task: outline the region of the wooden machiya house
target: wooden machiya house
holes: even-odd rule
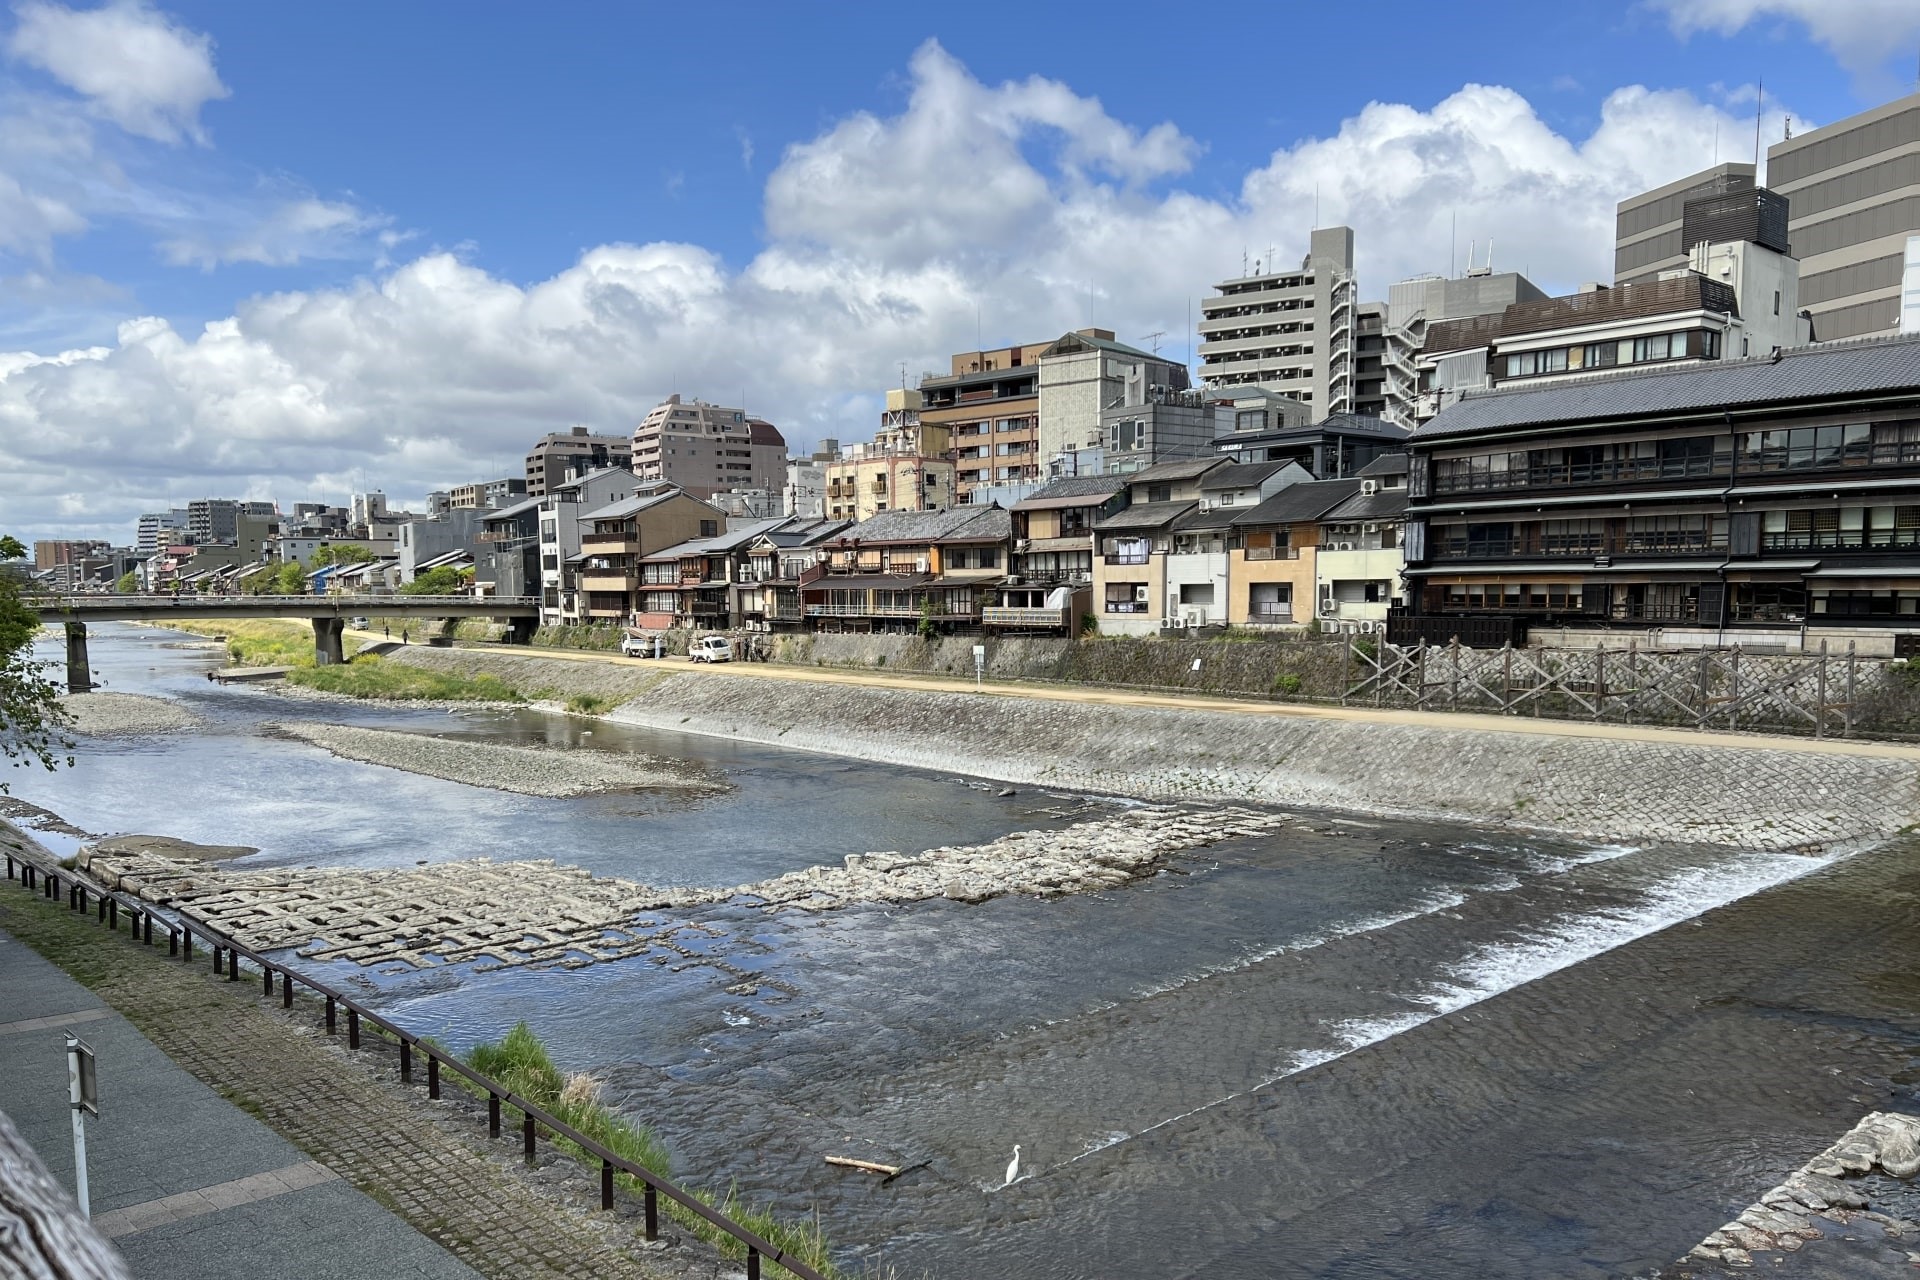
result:
[[[977,629],[990,590],[1004,583],[1013,526],[1008,511],[992,505],[926,512],[887,511],[819,544],[819,562],[803,576],[799,586],[800,605],[809,630],[914,632],[926,619],[939,632]]]
[[[1920,641],[1920,337],[1898,337],[1792,349],[1775,355],[1466,396],[1412,436],[1405,541],[1410,606],[1388,625],[1390,637],[1492,642],[1545,627],[1648,632],[1681,643],[1740,643],[1798,648],[1827,640],[1859,642],[1862,652],[1903,652]]]

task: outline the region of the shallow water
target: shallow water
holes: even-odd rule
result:
[[[845,1261],[876,1260],[935,1277],[1589,1277],[1635,1275],[1672,1259],[1876,1106],[1906,1105],[1920,1031],[1913,968],[1920,871],[1906,847],[1835,859],[1703,849],[1601,847],[1442,824],[1308,818],[1272,836],[1204,849],[1129,889],[1083,897],[774,915],[732,906],[686,914],[680,953],[575,971],[350,975],[409,1026],[464,1045],[527,1019],[569,1066],[601,1074],[611,1098],[669,1138],[685,1176],[822,1216]],[[92,747],[71,774],[17,778],[17,793],[90,830],[143,830],[262,848],[251,862],[387,865],[424,857],[549,856],[650,882],[733,883],[857,851],[971,841],[1045,820],[1061,802],[1028,793],[1005,801],[934,775],[675,735],[594,728],[593,745],[681,755],[724,771],[739,790],[696,806],[626,797],[555,801],[506,796],[344,761],[253,733],[260,720],[313,716],[311,705],[204,684],[207,657],[110,628],[94,649],[115,690],[177,694],[215,722],[209,734]],[[527,712],[461,717],[328,705],[327,716],[393,727],[565,741],[580,724]],[[823,1165],[829,1152],[928,1167],[891,1183]],[[1023,1177],[998,1185],[1017,1141]]]

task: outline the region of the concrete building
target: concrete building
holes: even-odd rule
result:
[[[439,559],[455,551],[475,552],[484,527],[482,521],[488,509],[479,507],[450,508],[440,518],[411,520],[399,525],[396,549],[400,583],[407,584],[414,580],[425,562]]]
[[[621,468],[609,468],[566,481],[540,497],[539,548],[541,619],[544,626],[580,621],[582,617],[577,579],[582,557],[581,518],[584,513],[632,497],[642,486],[632,472]]]
[[[952,428],[946,424],[921,422],[922,393],[914,389],[889,390],[882,428],[871,443],[848,445],[823,467],[825,517],[831,520],[865,521],[884,511],[925,511],[946,509],[956,504],[956,465],[949,451]]]
[[[649,412],[636,429],[632,440],[633,471],[641,480],[668,482],[697,497],[705,498],[726,490],[744,488],[779,493],[785,485],[787,452],[784,437],[770,422],[748,416],[741,410],[697,401],[685,402],[676,393]]]
[[[1686,205],[1695,199],[1717,197],[1754,190],[1756,183],[1755,166],[1750,163],[1726,162],[1619,202],[1616,208],[1616,234],[1614,280],[1615,286],[1654,280],[1663,272],[1686,267],[1690,245],[1683,241]],[[1446,318],[1458,318],[1487,312],[1466,312]]]
[[[188,512],[186,508],[175,508],[165,511],[142,514],[138,517],[135,547],[142,555],[153,555],[169,545],[186,542],[188,526]]]
[[[925,373],[920,382],[922,428],[946,428],[955,461],[956,505],[988,502],[997,496],[1022,497],[1043,482],[1044,468],[1038,438],[1038,359],[1050,342],[953,354],[948,374]]]
[[[1790,201],[1789,239],[1801,265],[1801,302],[1813,315],[1813,336],[1820,341],[1894,332],[1898,326],[1906,238],[1920,230],[1920,96],[1919,92],[1768,147],[1767,185]]]
[[[1338,415],[1310,424],[1289,416],[1280,426],[1264,427],[1266,407],[1253,400],[1254,407],[1241,407],[1246,402],[1235,402],[1235,430],[1216,439],[1215,451],[1245,463],[1281,461],[1297,462],[1316,479],[1350,478],[1379,456],[1403,449],[1409,430],[1379,417],[1354,414]]]
[[[1421,356],[1430,330],[1444,321],[1500,314],[1517,302],[1544,300],[1547,295],[1519,272],[1495,273],[1488,267],[1470,267],[1462,277],[1431,275],[1412,278],[1392,285],[1384,309],[1377,303],[1361,303],[1356,321],[1356,412],[1378,416],[1403,427],[1412,427],[1418,419]]]
[[[90,559],[106,558],[111,552],[111,544],[103,540],[40,540],[33,544],[34,566],[35,572],[44,572],[55,568],[80,564]]]
[[[1103,414],[1107,410],[1125,403],[1151,404],[1155,395],[1163,397],[1184,393],[1192,387],[1186,365],[1115,341],[1112,331],[1090,327],[1064,335],[1041,351],[1038,363],[1038,452],[1047,465],[1059,456],[1104,445]]]
[[[1408,454],[1398,453],[1380,456],[1359,471],[1360,489],[1322,516],[1314,565],[1317,605],[1314,613],[1321,628],[1350,632],[1372,632],[1384,627],[1390,608],[1403,603],[1401,537],[1407,504]]]
[[[515,504],[529,496],[527,480],[520,478],[510,477],[496,480],[456,486],[447,493],[447,509],[501,509]]]
[[[1253,274],[1217,283],[1215,296],[1203,300],[1199,349],[1202,381],[1216,391],[1247,387],[1267,388],[1304,403],[1319,415],[1351,411],[1354,402],[1353,361],[1357,301],[1353,270],[1353,231],[1343,226],[1313,230],[1308,253],[1297,270],[1281,270],[1272,262],[1256,263]]]
[[[540,551],[539,527],[542,499],[528,498],[509,507],[480,513],[482,529],[476,549],[476,582],[494,595],[506,597],[538,597],[541,593]]]
[[[1906,244],[1902,287],[1900,332],[1904,334],[1920,334],[1920,235],[1908,237]]]
[[[238,535],[238,521],[242,515],[278,519],[277,509],[272,502],[216,499],[203,499],[190,502],[187,508],[187,532],[189,540],[197,544],[234,542]]]
[[[564,433],[550,433],[540,439],[525,458],[526,492],[527,497],[542,497],[554,491],[559,485],[591,473],[609,469],[625,470],[631,467],[633,452],[632,441],[629,437],[591,434],[587,427],[577,425]]]
[[[1214,442],[1228,420],[1217,398],[1203,391],[1152,386],[1131,377],[1126,380],[1120,400],[1100,411],[1101,444],[1097,467],[1060,467],[1059,475],[1086,474],[1128,475],[1165,461],[1207,456],[1214,451]],[[1305,417],[1305,406],[1297,406],[1299,416]],[[1068,460],[1084,455],[1067,455]]]
[[[806,457],[791,456],[787,461],[785,486],[782,493],[782,513],[791,517],[803,517],[816,520],[823,518],[825,509],[826,467],[839,457],[840,447],[837,438],[827,437],[822,439],[813,453]]]

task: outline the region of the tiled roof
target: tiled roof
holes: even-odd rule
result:
[[[1398,520],[1404,517],[1408,503],[1408,490],[1404,488],[1380,489],[1372,493],[1357,493],[1326,512],[1324,518],[1333,522],[1386,521]]]
[[[1290,486],[1255,507],[1243,511],[1233,522],[1238,525],[1285,524],[1319,519],[1329,511],[1360,491],[1361,483],[1358,479],[1329,480],[1302,482]]]
[[[1546,386],[1468,394],[1421,427],[1413,438],[1421,442],[1534,424],[1578,423],[1733,408],[1889,392],[1920,392],[1920,336],[1810,346],[1786,351],[1776,360],[1768,356],[1717,361],[1671,369],[1639,371],[1577,379]]]
[[[543,498],[531,498],[508,507],[483,514],[481,520],[483,524],[501,522],[542,506]]]
[[[1122,529],[1143,529],[1163,527],[1195,507],[1197,503],[1190,500],[1136,504],[1099,521],[1093,526],[1097,530]]]
[[[583,514],[578,517],[581,521],[621,519],[681,494],[681,490],[675,488],[670,491],[636,495]]]
[[[1233,464],[1205,475],[1203,487],[1208,490],[1257,487],[1274,474],[1293,464],[1288,461],[1272,461],[1256,463]]]
[[[1356,474],[1363,478],[1374,478],[1407,475],[1410,469],[1410,456],[1404,452],[1395,452],[1381,455],[1361,468]]]
[[[1048,509],[1064,505],[1099,505],[1126,486],[1129,477],[1119,476],[1091,476],[1087,477],[1069,477],[1055,480],[1014,504],[1012,510]]]
[[[900,511],[883,512],[841,533],[839,541],[859,540],[863,543],[992,540],[1010,538],[1012,529],[1010,512],[996,506],[965,506],[945,510],[918,512]]]
[[[1183,480],[1201,476],[1224,463],[1225,459],[1215,456],[1195,459],[1177,459],[1155,464],[1124,477],[1131,483]]]

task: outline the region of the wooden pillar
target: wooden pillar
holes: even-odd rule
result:
[[[68,621],[65,625],[67,681],[69,694],[90,691],[94,686],[91,679],[86,626],[84,622]]]

